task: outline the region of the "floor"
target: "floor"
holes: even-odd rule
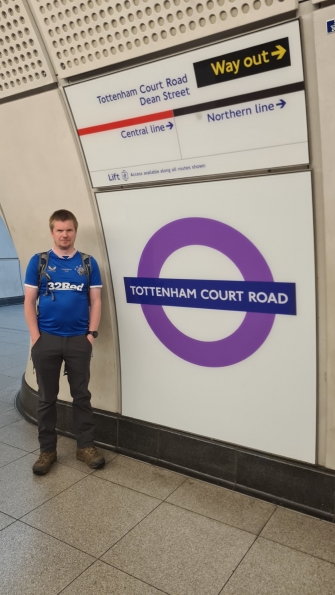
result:
[[[58,444],[58,461],[46,477],[32,475],[31,467],[39,451],[36,428],[23,420],[14,407],[14,397],[18,390],[28,357],[29,337],[24,323],[22,306],[0,307],[0,595],[219,595],[335,595],[335,525],[175,473],[110,452],[105,450],[107,463],[104,469],[94,472],[75,459],[75,442],[60,436]]]

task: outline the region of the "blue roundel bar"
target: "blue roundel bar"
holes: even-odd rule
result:
[[[269,314],[296,315],[296,283],[273,282],[204,280],[127,277],[124,278],[127,303],[165,306],[253,312]]]

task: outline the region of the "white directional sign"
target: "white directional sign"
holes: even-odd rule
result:
[[[289,23],[118,73],[66,87],[65,91],[73,114],[94,187],[101,187],[153,181],[302,164],[308,163],[307,126],[299,24],[295,21]]]

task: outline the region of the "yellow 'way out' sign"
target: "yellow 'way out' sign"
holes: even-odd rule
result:
[[[246,48],[220,56],[207,59],[193,64],[198,87],[203,87],[244,77],[282,68],[291,66],[289,41],[288,37]]]

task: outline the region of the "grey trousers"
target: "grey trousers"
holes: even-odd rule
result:
[[[32,347],[31,354],[37,378],[39,398],[37,417],[38,423],[38,433],[41,452],[52,452],[56,450],[57,437],[55,432],[56,424],[56,402],[59,389],[59,381],[62,362],[64,361],[70,387],[70,392],[73,399],[73,426],[77,441],[78,448],[85,448],[93,446],[94,432],[93,414],[90,400],[91,394],[88,389],[90,374],[90,363],[92,352],[92,345],[85,335],[62,337],[42,332],[40,337]]]

